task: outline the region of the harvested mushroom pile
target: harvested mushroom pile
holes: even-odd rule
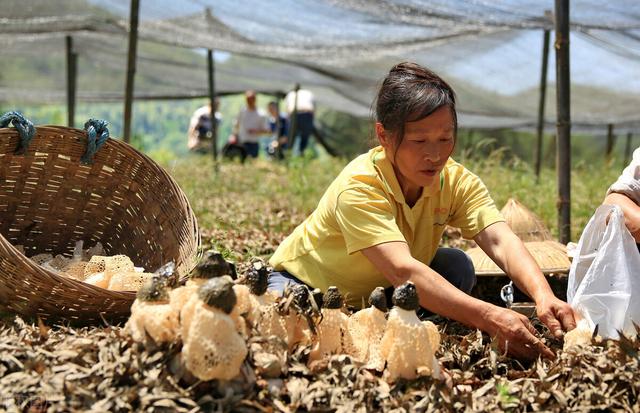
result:
[[[210,251],[192,273],[185,286],[169,290],[163,277],[155,276],[140,289],[132,308],[132,313],[125,329],[135,341],[151,345],[182,342],[182,364],[196,378],[204,381],[215,379],[229,380],[237,376],[246,357],[250,352],[257,370],[266,377],[279,377],[286,367],[287,356],[302,346],[309,348],[308,363],[311,368],[326,361],[336,355],[345,355],[369,369],[381,371],[388,382],[395,382],[398,378],[412,379],[422,376],[440,377],[440,367],[434,355],[440,343],[440,336],[434,323],[419,320],[416,314],[418,299],[415,286],[409,282],[395,289],[393,296],[394,306],[388,316],[386,299],[383,288],[376,289],[369,298],[370,307],[350,315],[344,306],[344,299],[336,287],[330,287],[322,298],[322,307],[318,309],[318,293],[313,294],[303,284],[290,289],[281,297],[267,290],[269,270],[261,260],[255,260],[243,278],[236,282],[230,277],[235,268],[216,252]]]
[[[130,258],[125,255],[106,256],[102,245],[98,242],[94,247],[83,249],[83,241],[78,241],[71,258],[61,254],[55,255],[48,253],[43,253],[30,257],[33,262],[54,273],[105,289],[120,291],[138,291],[145,282],[151,278],[152,274],[144,272],[143,268],[135,267]],[[22,247],[16,247],[22,251]]]

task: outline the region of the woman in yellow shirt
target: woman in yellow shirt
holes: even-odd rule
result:
[[[472,239],[506,272],[518,287],[535,301],[539,318],[558,336],[575,327],[574,313],[569,305],[555,297],[539,268],[522,243],[504,221],[480,179],[450,158],[454,148],[457,126],[454,91],[435,73],[414,63],[401,63],[392,68],[380,87],[376,101],[376,134],[380,145],[350,162],[328,188],[315,211],[284,240],[269,261],[275,270],[268,281],[272,290],[283,291],[287,283],[303,283],[323,291],[333,284],[347,295],[347,301],[358,306],[376,286],[391,287],[412,280],[418,289],[421,307],[479,329],[497,338],[503,347],[517,357],[554,356],[539,338],[527,318],[513,311],[484,302],[468,295],[475,282],[475,273],[469,258],[459,249],[437,248],[446,224],[461,228],[463,237]]]

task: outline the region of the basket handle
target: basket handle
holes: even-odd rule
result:
[[[81,159],[81,163],[85,165],[89,165],[93,163],[93,158],[97,151],[99,150],[109,137],[109,131],[107,127],[108,123],[107,121],[99,119],[89,119],[84,125],[84,129],[87,133],[88,143],[87,148]]]
[[[19,143],[14,153],[17,155],[21,155],[25,153],[30,143],[36,132],[36,129],[31,121],[25,118],[20,112],[14,111],[10,111],[0,117],[0,128],[5,128],[11,123],[16,129],[20,137]]]

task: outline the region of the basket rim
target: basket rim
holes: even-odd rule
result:
[[[190,231],[195,241],[195,250],[192,257],[188,257],[182,262],[184,274],[180,274],[179,283],[183,283],[187,278],[190,271],[194,268],[201,253],[202,235],[194,210],[187,196],[174,178],[160,165],[150,157],[122,140],[111,136],[105,142],[103,147],[98,151],[97,155],[109,145],[118,152],[126,152],[128,156],[135,156],[159,175],[161,179],[169,184],[180,199],[184,204],[185,211],[188,211],[188,216]],[[76,279],[65,277],[45,268],[34,262],[11,243],[4,235],[0,234],[0,244],[12,255],[19,258],[28,269],[45,277],[66,288],[71,288],[82,293],[86,293],[96,299],[107,298],[119,301],[123,300],[134,301],[137,291],[122,291],[110,290],[95,286]],[[85,130],[73,127],[46,124],[36,126],[36,135],[45,133],[60,134],[67,138],[79,138],[87,141],[87,134]],[[18,137],[17,129],[10,127],[0,128],[0,135],[14,135]],[[26,151],[26,155],[32,155],[34,152],[30,146]]]

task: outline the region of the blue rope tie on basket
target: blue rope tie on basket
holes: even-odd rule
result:
[[[32,122],[25,118],[20,112],[14,111],[9,111],[0,117],[0,128],[5,128],[11,123],[16,129],[20,137],[19,143],[14,153],[18,155],[21,155],[25,153],[31,141],[35,134],[36,130]]]
[[[84,126],[84,130],[87,132],[88,142],[87,148],[81,159],[81,164],[89,165],[93,163],[93,158],[96,153],[106,141],[109,137],[109,131],[107,127],[108,123],[107,121],[99,119],[89,119]]]

